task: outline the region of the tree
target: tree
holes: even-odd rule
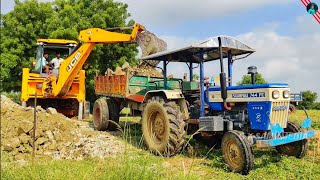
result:
[[[317,98],[318,97],[316,92],[313,92],[309,90],[307,91],[303,91],[302,94],[302,102],[298,103],[300,104],[298,105],[301,110],[302,108],[303,105],[306,109],[312,109],[316,106],[315,101]]]
[[[238,85],[248,85],[252,84],[251,81],[251,75],[245,75],[243,76],[241,81],[236,84]],[[266,84],[267,82],[262,76],[262,74],[256,74],[255,79],[255,84]]]
[[[313,108],[313,109],[320,110],[320,102],[315,102]]]
[[[31,61],[34,57],[35,43],[37,38],[60,38],[73,40],[77,40],[78,35],[81,30],[94,27],[99,28],[117,27],[130,26],[134,24],[134,20],[127,20],[131,16],[127,11],[127,5],[123,3],[110,0],[57,0],[51,3],[38,3],[37,0],[25,0],[22,4],[19,0],[15,0],[16,5],[13,11],[1,16],[1,37],[5,40],[1,42],[1,58],[1,75],[4,80],[3,85],[3,90],[7,91],[12,89],[19,90],[21,85],[21,80],[22,68],[31,65]],[[138,60],[136,57],[138,52],[136,44],[117,44],[115,45],[97,45],[92,52],[87,61],[86,77],[87,97],[91,102],[95,100],[94,91],[94,76],[96,72],[103,73],[109,68],[114,68],[122,64],[127,61],[131,64],[137,64]]]
[[[1,44],[0,48],[1,52],[1,60],[0,64],[1,68],[2,90],[6,91],[10,91],[12,90],[16,91],[20,90],[21,82],[22,67],[27,67],[31,65],[31,59],[34,58],[35,42],[38,37],[45,37],[48,33],[46,30],[46,20],[52,16],[53,10],[50,3],[39,3],[35,0],[28,0],[23,3],[22,4],[19,0],[15,0],[15,4],[14,10],[4,15],[1,14]]]
[[[200,78],[201,77],[197,74],[193,74],[193,81],[198,81]]]

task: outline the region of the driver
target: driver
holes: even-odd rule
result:
[[[56,57],[49,63],[50,65],[53,64],[53,73],[56,77],[58,75],[59,71],[60,64],[64,59],[60,57],[60,52],[56,52]]]
[[[42,70],[46,71],[44,72],[47,73],[49,76],[50,74],[49,68],[47,60],[48,56],[48,53],[44,53],[43,57],[37,60],[36,69],[39,69],[41,64],[42,64]]]

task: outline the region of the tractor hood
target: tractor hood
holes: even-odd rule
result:
[[[203,58],[205,62],[215,60],[219,60],[220,56],[219,52],[219,48],[218,37],[221,37],[221,41],[224,54],[224,58],[226,58],[229,50],[233,56],[245,55],[249,55],[256,51],[255,50],[242,42],[233,37],[222,35],[218,36],[212,37],[204,41],[190,45],[189,46],[169,51],[165,51],[157,53],[141,58],[143,60],[158,60],[162,61],[164,60],[174,62],[191,62],[196,63],[200,62],[200,58]],[[204,59],[202,53],[206,54]]]

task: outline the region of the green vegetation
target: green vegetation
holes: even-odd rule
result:
[[[79,161],[64,160],[56,161],[38,161],[33,165],[30,164],[25,166],[13,165],[2,168],[1,175],[3,179],[140,179],[217,179],[223,179],[227,178],[238,179],[257,179],[261,178],[266,179],[320,179],[320,161],[311,157],[307,157],[302,160],[290,157],[282,157],[273,150],[255,151],[255,169],[247,176],[228,172],[219,152],[215,150],[209,154],[207,158],[201,157],[188,157],[184,155],[176,156],[168,159],[151,155],[149,153],[136,150],[131,151],[129,149],[126,154],[115,157],[102,160],[96,159],[91,159]]]
[[[129,19],[130,15],[127,11],[127,5],[123,3],[110,0],[72,0],[68,1],[62,0],[57,0],[53,2],[39,2],[36,0],[27,0],[23,1],[15,0],[14,10],[6,14],[1,14],[1,44],[0,48],[1,54],[1,60],[0,64],[1,68],[2,86],[1,91],[19,91],[21,88],[21,81],[22,67],[27,67],[31,68],[32,61],[35,57],[36,41],[39,38],[56,38],[76,40],[80,31],[85,29],[94,27],[99,28],[104,28],[130,26],[134,24],[134,21]],[[126,61],[131,64],[137,63],[136,56],[138,52],[136,44],[117,44],[112,46],[104,45],[97,45],[89,57],[86,65],[84,65],[86,72],[87,99],[93,103],[95,99],[94,90],[94,77],[96,72],[103,74],[109,68],[114,68],[119,65],[121,65]]]
[[[302,94],[302,102],[299,103],[299,108],[302,109],[304,109],[301,107],[305,107],[307,109],[315,109],[320,110],[320,102],[315,102],[318,96],[317,93],[309,90],[307,91],[303,91]]]
[[[319,110],[307,110],[307,112],[309,116],[313,121],[312,127],[315,129],[319,130],[320,128],[320,114]],[[306,115],[304,111],[302,110],[298,110],[294,113],[289,115],[289,120],[295,122],[299,124],[301,124],[306,117]]]
[[[244,75],[241,80],[241,81],[236,84],[238,85],[248,85],[252,84],[251,79],[251,75]],[[256,74],[255,79],[255,83],[258,84],[265,84],[268,82],[263,78],[262,74]]]
[[[20,104],[21,93],[19,92],[8,92],[10,93],[6,92],[1,92],[1,95],[3,95],[9,98],[13,101],[19,104]]]
[[[125,117],[129,110],[124,110],[121,120],[122,132],[119,137],[128,142],[125,153],[114,157],[110,157],[103,160],[97,159],[88,159],[80,161],[62,160],[55,161],[41,160],[37,160],[34,165],[30,164],[23,166],[10,162],[2,157],[2,166],[1,175],[3,179],[140,179],[238,179],[320,179],[320,158],[316,156],[307,156],[303,159],[299,159],[292,157],[281,156],[273,148],[261,149],[254,148],[255,158],[255,166],[248,176],[232,173],[227,170],[227,167],[223,161],[220,151],[209,147],[192,139],[189,142],[192,148],[186,147],[180,155],[170,158],[166,158],[152,155],[143,149],[141,135],[140,118]],[[301,122],[305,117],[304,112],[299,110],[294,114],[290,115],[290,120],[297,122]],[[314,120],[315,124],[320,122],[320,113],[317,111],[308,111],[310,117]]]

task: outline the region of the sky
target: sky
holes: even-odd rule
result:
[[[168,45],[168,49],[174,49],[181,48],[192,43],[201,41],[217,35],[226,35],[233,36],[256,50],[256,52],[247,58],[234,62],[234,71],[233,82],[239,82],[242,76],[247,73],[247,67],[254,65],[268,82],[279,82],[288,83],[292,92],[298,92],[307,90],[311,90],[318,93],[318,102],[320,100],[320,59],[318,54],[320,45],[320,25],[311,15],[307,14],[306,10],[300,0],[261,0],[257,1],[249,0],[179,0],[118,0],[128,4],[128,10],[131,14],[131,18],[143,25],[150,31],[166,41]],[[188,72],[186,64],[179,64],[169,63],[168,72],[176,77],[182,77],[184,72]],[[220,71],[218,62],[205,63],[205,75],[211,77],[215,77],[219,75]],[[1,13],[6,13],[14,9],[14,0],[1,0]],[[314,2],[320,4],[320,0],[316,0]],[[39,0],[42,2],[51,0]]]

